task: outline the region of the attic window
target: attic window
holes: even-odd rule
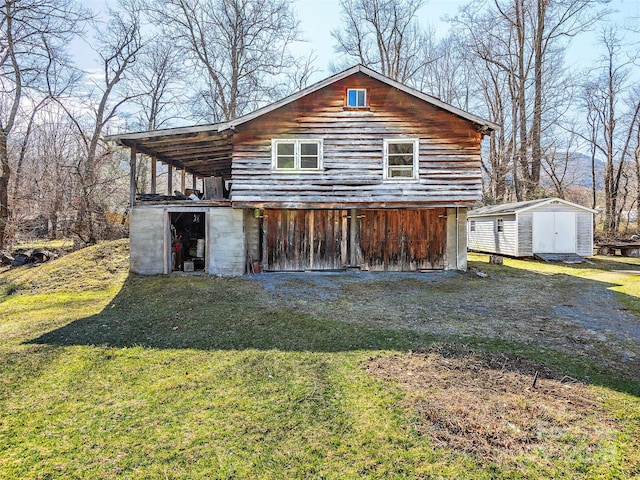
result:
[[[346,105],[347,107],[358,108],[363,108],[367,106],[367,90],[360,88],[352,88],[348,89],[347,88]]]

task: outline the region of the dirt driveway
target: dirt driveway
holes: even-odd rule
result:
[[[610,284],[564,274],[544,274],[512,269],[505,266],[495,270],[486,278],[479,277],[474,270],[467,272],[396,273],[342,272],[270,273],[251,276],[269,293],[267,302],[314,314],[359,324],[411,330],[457,341],[464,337],[513,341],[559,350],[577,356],[590,358],[640,380],[640,320],[622,306],[617,295],[609,289]]]

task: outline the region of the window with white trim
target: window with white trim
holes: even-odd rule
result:
[[[384,180],[402,181],[418,179],[418,156],[419,144],[418,139],[384,139]]]
[[[503,232],[504,232],[504,221],[502,218],[498,218],[496,224],[496,230],[498,233]]]
[[[475,232],[476,230],[476,225],[475,220],[471,220],[470,223],[470,230],[471,232]]]
[[[348,107],[361,108],[367,106],[367,90],[362,88],[347,88],[346,105]]]
[[[317,140],[299,139],[294,140],[284,139],[274,139],[272,142],[272,170],[295,171],[318,171],[322,169],[322,140]]]

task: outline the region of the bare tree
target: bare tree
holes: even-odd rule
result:
[[[597,18],[593,7],[603,2],[596,0],[476,0],[464,6],[453,22],[454,29],[465,39],[466,48],[483,63],[485,68],[507,81],[507,88],[500,91],[502,102],[511,108],[505,120],[511,130],[509,140],[502,145],[510,151],[512,179],[517,199],[533,198],[540,194],[540,176],[544,154],[545,130],[551,130],[559,117],[558,113],[567,83],[558,80],[562,77],[563,52],[573,37],[593,25]]]
[[[632,103],[632,111],[626,115],[621,110],[620,102],[628,86],[629,76],[629,69],[634,59],[625,58],[622,49],[622,43],[615,28],[604,28],[600,39],[605,52],[600,64],[595,79],[587,82],[583,86],[583,101],[587,116],[589,134],[583,137],[590,142],[594,159],[597,151],[605,158],[604,188],[605,204],[605,234],[614,235],[618,231],[621,188],[625,179],[625,164],[635,153],[633,146],[634,133],[640,121],[640,102],[636,99]]]
[[[72,36],[79,32],[88,15],[71,0],[27,0],[21,1],[5,0],[0,5],[0,242],[0,246],[4,245],[8,220],[10,215],[9,194],[9,185],[11,177],[11,166],[9,158],[8,141],[18,122],[23,100],[28,93],[35,90],[46,90],[46,85],[42,84],[42,73],[50,63],[52,55],[59,58],[66,44]]]
[[[100,167],[109,153],[107,146],[103,144],[101,138],[106,127],[115,118],[124,104],[132,100],[137,95],[123,88],[125,78],[134,63],[143,45],[141,33],[141,8],[136,0],[120,0],[117,9],[108,9],[109,20],[106,24],[98,25],[95,43],[97,52],[102,64],[102,74],[101,81],[96,81],[92,89],[85,97],[86,107],[78,111],[59,99],[58,104],[64,109],[76,128],[84,149],[84,155],[77,157],[75,165],[75,173],[78,178],[78,200],[76,220],[74,232],[84,244],[94,244],[98,238],[97,226],[104,218],[104,210],[100,204],[98,192],[106,184],[99,176]],[[73,98],[69,104],[74,105],[79,99]]]
[[[195,79],[200,77],[203,81],[193,102],[195,112],[205,119],[214,122],[232,119],[255,108],[266,100],[273,100],[281,88],[282,74],[295,61],[287,49],[298,36],[298,22],[288,0],[265,0],[258,2],[251,0],[150,0],[149,7],[155,22],[162,25],[166,36],[181,48]]]
[[[434,59],[425,56],[423,45],[429,40],[424,38],[434,33],[423,31],[416,17],[416,13],[424,3],[424,0],[339,0],[344,20],[342,28],[332,31],[332,35],[337,43],[335,47],[337,53],[343,55],[343,60],[332,67],[335,71],[343,68],[345,63],[351,64],[355,61],[398,81],[410,84],[418,80],[422,69]]]
[[[181,58],[181,52],[163,38],[158,33],[153,39],[146,43],[145,47],[141,50],[131,72],[131,90],[139,94],[132,100],[139,108],[141,128],[151,130],[162,128],[175,121],[176,118],[184,117],[186,113],[181,108],[186,100],[184,93],[186,73]]]

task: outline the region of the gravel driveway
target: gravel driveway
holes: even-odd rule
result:
[[[608,289],[610,284],[562,274],[549,275],[505,268],[497,270],[484,279],[474,272],[376,273],[355,271],[339,272],[272,273],[250,276],[268,292],[266,303],[280,305],[284,302],[290,308],[330,318],[367,325],[411,330],[443,337],[472,337],[501,339],[537,345],[591,358],[640,379],[640,320],[623,307],[615,293]]]

